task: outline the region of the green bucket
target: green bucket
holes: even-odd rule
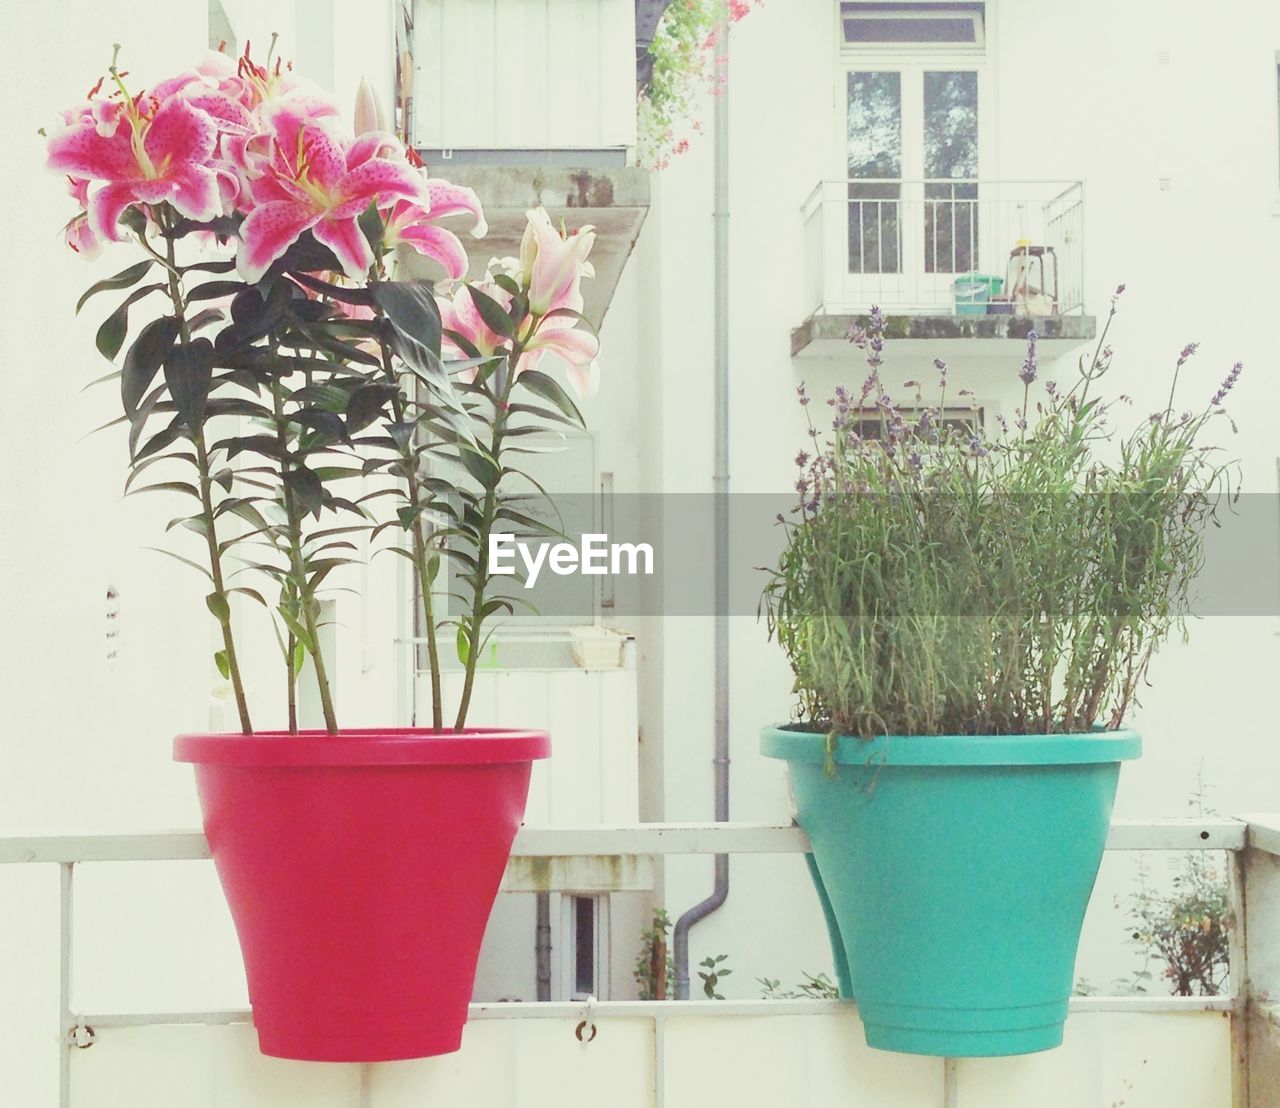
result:
[[[954,284],[955,311],[957,315],[970,315],[983,316],[988,314],[988,305],[1001,293],[1004,279],[998,276],[979,273],[970,273],[956,277]]]
[[[762,734],[762,753],[789,761],[798,821],[811,839],[810,867],[829,928],[842,994],[856,999],[868,1045],[885,1050],[950,1057],[1014,1055],[1048,1049],[1061,1044],[1081,926],[1103,854],[1121,761],[1140,756],[1141,737],[1129,730],[1067,735],[883,737],[870,740],[841,735],[836,744],[834,773],[826,772],[826,737],[812,732],[772,726]]]

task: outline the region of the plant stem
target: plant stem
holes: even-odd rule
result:
[[[470,703],[481,644],[480,631],[484,616],[485,588],[488,578],[488,539],[495,520],[497,508],[497,485],[501,478],[502,470],[500,458],[507,417],[509,395],[516,376],[516,369],[524,347],[516,341],[508,358],[508,371],[495,399],[495,411],[490,449],[490,459],[493,465],[493,474],[486,486],[484,504],[478,536],[477,564],[469,629],[469,648],[465,666],[465,676],[458,712],[454,726],[459,730],[463,729]]]
[[[196,453],[200,500],[214,595],[220,601],[219,608],[227,614],[216,616],[221,628],[225,654],[238,712],[242,733],[252,734],[252,726],[235,646],[216,530],[216,517],[212,500],[212,476],[204,430],[202,426],[189,428]],[[177,270],[174,239],[166,232],[168,289],[184,350],[190,346],[190,330],[186,319],[182,292]]]
[[[298,731],[297,706],[297,676],[294,667],[294,656],[297,644],[296,637],[291,630],[287,636],[286,643],[287,647],[286,656],[288,726],[291,735],[296,735]]]
[[[336,734],[338,728],[329,681],[319,638],[316,617],[317,604],[306,583],[306,562],[304,557],[300,518],[295,500],[287,481],[289,471],[288,444],[280,380],[272,380],[271,388],[277,439],[281,454],[282,496],[286,513],[290,571],[296,583],[300,617],[310,642],[308,649],[314,667],[326,729],[331,734]],[[292,656],[287,662],[292,672]]]
[[[413,563],[423,609],[425,635],[427,643],[432,699],[432,725],[435,730],[443,730],[443,702],[437,633],[431,587],[429,548],[423,518],[422,490],[418,478],[412,439],[401,451],[403,470],[410,507],[415,513],[412,520],[411,535],[413,546]],[[384,369],[390,382],[397,384],[389,352],[384,344],[379,345]],[[393,409],[397,422],[404,422],[404,405],[398,393],[393,400]]]

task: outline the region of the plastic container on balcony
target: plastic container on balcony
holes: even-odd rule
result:
[[[1045,1050],[1061,1044],[1081,926],[1102,858],[1121,762],[1139,756],[1142,740],[1131,730],[1063,735],[837,737],[830,768],[825,734],[774,726],[762,732],[762,753],[788,761],[798,820],[812,843],[810,868],[828,926],[842,994],[856,1000],[869,1046],[887,1050],[950,1057],[1011,1055]]]
[[[969,273],[957,277],[954,282],[955,311],[957,315],[966,315],[979,316],[987,314],[989,303],[1001,293],[1004,282],[1001,276],[978,273]]]

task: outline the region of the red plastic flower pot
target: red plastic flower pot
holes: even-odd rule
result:
[[[323,1061],[378,1061],[438,1055],[458,1050],[472,992],[481,941],[526,804],[532,760],[549,756],[549,736],[541,731],[389,729],[327,733],[185,734],[174,740],[175,760],[194,763],[206,834],[238,932],[261,1051],[276,1057]]]

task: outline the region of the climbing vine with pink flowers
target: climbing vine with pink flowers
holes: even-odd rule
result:
[[[698,115],[703,96],[721,94],[726,76],[717,65],[717,47],[722,31],[743,19],[764,0],[672,0],[662,17],[648,51],[652,61],[651,75],[640,93],[638,105],[638,140],[640,161],[654,169],[665,169],[673,158],[688,151],[693,140],[705,129]]]

